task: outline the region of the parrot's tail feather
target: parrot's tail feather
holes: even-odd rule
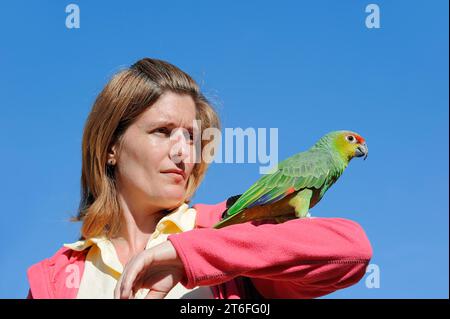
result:
[[[236,224],[242,222],[242,218],[238,218],[241,216],[239,215],[234,215],[227,217],[213,226],[213,228],[218,229],[231,225]]]

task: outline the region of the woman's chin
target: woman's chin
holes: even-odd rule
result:
[[[160,202],[164,204],[164,207],[171,209],[180,206],[184,201],[186,192],[183,188],[181,191],[177,191],[171,190],[173,191],[168,191],[164,194],[160,200]]]

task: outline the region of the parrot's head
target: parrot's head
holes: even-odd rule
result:
[[[362,136],[357,133],[350,131],[338,131],[327,134],[328,139],[331,143],[334,149],[338,152],[340,156],[348,161],[355,157],[364,157],[364,161],[368,155],[368,147],[365,140]]]

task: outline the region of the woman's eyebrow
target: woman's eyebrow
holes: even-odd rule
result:
[[[164,126],[171,128],[178,128],[182,126],[180,126],[171,121],[154,121],[156,122],[151,122],[150,121],[149,126],[153,127],[157,127]],[[188,125],[190,126],[184,126],[182,127],[186,129],[189,131],[193,131],[194,129],[192,125]]]

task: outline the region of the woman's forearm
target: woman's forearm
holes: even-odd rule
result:
[[[230,226],[219,230],[206,228],[168,236],[183,262],[186,274],[183,284],[189,288],[201,285],[210,285],[219,284],[239,276],[246,276],[252,278],[257,288],[264,282],[268,287],[287,281],[303,290],[308,287],[323,288],[332,287],[336,290],[357,282],[363,274],[372,254],[372,248],[362,228],[353,221],[337,218],[308,218],[292,220],[281,224],[267,224],[247,223]],[[267,288],[273,292],[277,287]]]

